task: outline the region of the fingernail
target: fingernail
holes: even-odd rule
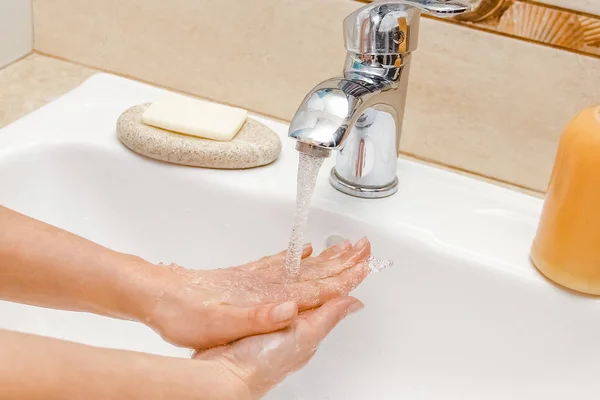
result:
[[[365,237],[363,237],[356,243],[356,247],[358,248],[362,248],[365,247],[368,241],[369,240]]]
[[[296,316],[297,311],[297,307],[296,303],[292,301],[293,302],[287,302],[280,304],[273,308],[271,312],[271,316],[272,320],[276,323],[281,323],[290,320]]]
[[[364,304],[362,303],[363,302],[357,301],[353,303],[348,307],[347,312],[348,316],[350,314],[355,313],[363,309],[364,308]]]
[[[305,250],[311,248],[312,244],[310,243],[305,243],[303,247]]]

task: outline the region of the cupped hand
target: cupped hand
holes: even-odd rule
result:
[[[310,257],[313,249],[309,246],[305,247],[299,274],[291,280],[285,269],[285,251],[242,266],[213,270],[191,270],[171,265],[172,279],[167,279],[146,323],[168,341],[178,346],[201,349],[228,343],[247,336],[277,331],[292,324],[299,312],[317,307],[334,298],[346,295],[362,282],[369,272],[366,262],[371,252],[369,240],[363,238],[353,246],[348,241],[331,247],[315,257]]]
[[[232,344],[211,349],[195,354],[193,358],[220,362],[234,377],[239,379],[240,387],[247,392],[249,399],[260,399],[271,389],[286,378],[290,374],[302,368],[312,357],[315,353],[319,344],[340,321],[349,313],[357,311],[363,307],[363,303],[352,297],[341,297],[329,301],[317,309],[300,314],[296,320],[288,327],[277,332],[244,338]]]

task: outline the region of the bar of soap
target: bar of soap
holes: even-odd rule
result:
[[[229,141],[233,139],[244,124],[247,118],[247,110],[227,106],[174,93],[168,93],[152,104],[144,113],[142,119],[143,123],[156,127],[175,132],[218,141]]]

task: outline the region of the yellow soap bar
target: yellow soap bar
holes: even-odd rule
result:
[[[142,120],[145,124],[180,133],[220,141],[229,141],[233,139],[247,119],[247,110],[227,106],[174,93],[168,93],[149,106],[142,116]]]
[[[548,278],[565,287],[588,294],[600,295],[600,105],[583,111],[570,123],[561,138],[550,183],[536,237],[533,244],[531,256],[536,267]]]

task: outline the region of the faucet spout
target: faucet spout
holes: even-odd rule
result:
[[[375,85],[369,85],[368,82],[358,81],[354,79],[334,78],[317,85],[306,97],[298,109],[290,125],[289,136],[300,143],[331,150],[340,150],[352,129],[366,108],[364,104],[368,103],[368,98],[379,90]]]

